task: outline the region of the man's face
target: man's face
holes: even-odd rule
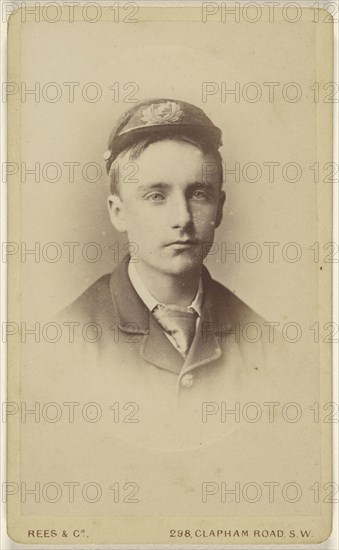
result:
[[[220,168],[206,176],[203,163],[216,163],[215,159],[209,155],[205,155],[195,146],[187,142],[166,140],[149,145],[135,161],[136,172],[130,179],[119,183],[120,197],[112,194],[109,198],[109,205],[112,224],[120,231],[127,231],[129,242],[135,244],[137,253],[132,257],[159,272],[177,275],[200,267],[212,244],[216,227],[221,223],[222,209],[225,196],[220,189]],[[124,162],[128,161],[122,160],[120,164],[120,181],[124,170]]]

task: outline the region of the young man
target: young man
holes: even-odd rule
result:
[[[111,221],[116,230],[127,234],[131,252],[112,273],[104,276],[97,281],[66,310],[69,319],[99,327],[98,342],[86,344],[87,350],[84,355],[99,372],[104,385],[111,384],[120,395],[138,391],[164,404],[178,402],[207,401],[228,395],[237,396],[242,389],[260,385],[275,361],[267,358],[274,345],[261,336],[268,333],[261,318],[229,290],[211,278],[203,263],[213,243],[215,230],[221,222],[225,194],[222,188],[222,161],[218,149],[221,144],[221,132],[201,109],[183,101],[168,99],[152,99],[140,103],[125,114],[111,134],[108,151],[105,155],[111,190],[108,202]]]

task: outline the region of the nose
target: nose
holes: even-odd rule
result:
[[[179,193],[174,197],[173,197],[171,213],[171,224],[173,228],[187,229],[192,223],[192,217],[188,201],[183,193]]]

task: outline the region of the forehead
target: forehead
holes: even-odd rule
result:
[[[206,180],[206,163],[217,162],[212,155],[203,153],[198,147],[190,143],[184,141],[170,140],[164,140],[149,145],[133,162],[136,164],[137,173],[135,179],[142,185],[160,182],[175,185],[182,185]],[[214,177],[208,175],[208,182],[217,184],[220,180],[217,170]]]

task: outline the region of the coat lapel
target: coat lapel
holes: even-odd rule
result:
[[[145,360],[159,367],[170,371],[177,374],[181,371],[184,360],[180,353],[176,349],[166,336],[163,330],[153,315],[149,311],[149,326],[150,330],[148,335],[145,339],[141,350],[141,354]]]
[[[222,350],[220,346],[218,336],[221,324],[215,314],[213,290],[211,287],[212,280],[206,268],[203,268],[203,280],[204,298],[202,312],[193,342],[185,361],[182,372],[185,373],[194,369],[200,366],[205,365],[219,358],[222,354]]]
[[[128,257],[126,257],[113,272],[110,279],[110,291],[119,328],[124,332],[134,334],[143,334],[144,336],[139,347],[139,353],[146,361],[156,366],[175,373],[179,373],[184,362],[183,358],[167,338],[157,321],[136,292],[128,276]]]

